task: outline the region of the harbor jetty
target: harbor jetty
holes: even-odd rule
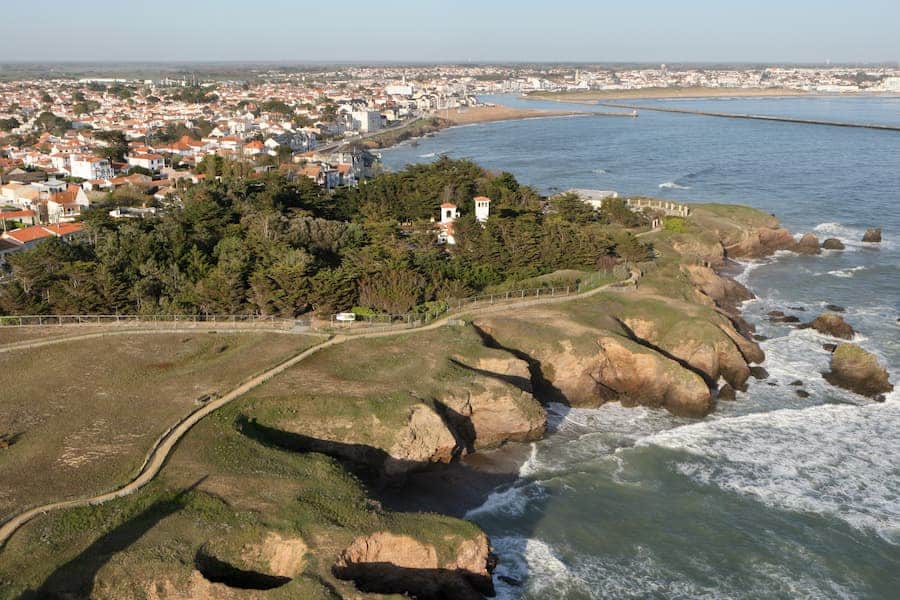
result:
[[[664,107],[653,105],[639,105],[597,101],[595,105],[604,107],[637,111],[650,111],[676,113],[725,118],[758,120],[817,125],[896,131],[900,131],[900,125],[890,125],[837,121],[778,116],[737,113],[733,113]]]

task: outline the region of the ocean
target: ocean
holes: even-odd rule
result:
[[[551,405],[550,434],[532,445],[516,481],[500,486],[466,516],[485,528],[501,557],[496,576],[499,598],[900,598],[900,392],[895,390],[880,404],[830,386],[822,377],[830,358],[821,345],[830,340],[816,332],[768,322],[766,312],[777,309],[809,321],[830,303],[846,307],[845,319],[860,333],[854,341],[878,355],[897,386],[900,374],[900,132],[728,119],[643,111],[638,118],[571,117],[502,122],[454,128],[383,152],[389,169],[441,156],[467,157],[492,170],[507,171],[546,194],[573,188],[591,188],[699,202],[711,201],[747,204],[775,214],[793,232],[840,238],[848,248],[811,257],[786,253],[745,265],[739,277],[758,297],[744,305],[745,316],[767,340],[762,343],[771,379],[751,382],[749,389],[702,421],[678,418],[664,412],[611,404],[592,411]],[[900,97],[795,97],[661,101],[674,107],[900,125]],[[561,108],[558,103],[525,101],[514,97],[487,97],[487,101],[533,108]],[[884,240],[880,245],[860,242],[866,227],[882,227]],[[811,397],[799,398],[790,383],[799,378]]]

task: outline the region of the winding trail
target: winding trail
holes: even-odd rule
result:
[[[97,505],[132,494],[153,480],[160,471],[177,444],[188,431],[205,417],[323,349],[355,339],[398,336],[436,329],[456,320],[462,315],[488,314],[547,304],[555,304],[588,297],[617,288],[634,289],[625,286],[636,283],[633,277],[623,282],[614,282],[580,293],[564,296],[537,298],[476,308],[445,316],[426,325],[414,328],[395,329],[346,335],[336,335],[319,344],[307,349],[243,383],[225,395],[212,401],[184,417],[160,436],[149,452],[137,476],[128,483],[117,489],[90,497],[50,503],[25,510],[10,517],[0,525],[0,551],[17,530],[36,517],[57,510]],[[0,353],[110,335],[122,335],[132,333],[156,333],[156,330],[131,330],[127,331],[99,332],[12,344],[0,347]]]

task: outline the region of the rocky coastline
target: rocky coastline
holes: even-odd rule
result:
[[[501,485],[515,481],[528,446],[548,434],[547,404],[593,408],[608,402],[662,409],[681,417],[703,419],[722,401],[737,401],[751,378],[766,378],[765,355],[740,309],[754,294],[733,277],[738,260],[762,259],[782,250],[815,255],[823,246],[809,233],[798,240],[773,217],[746,207],[694,204],[689,228],[648,232],[643,239],[654,247],[654,260],[630,265],[630,282],[566,301],[483,314],[461,315],[453,325],[391,338],[355,339],[323,350],[302,364],[267,383],[211,422],[173,458],[165,479],[187,483],[202,472],[203,491],[177,506],[198,504],[203,510],[183,509],[146,525],[145,545],[183,531],[190,540],[175,560],[162,560],[156,547],[103,547],[105,561],[89,578],[94,597],[211,598],[316,597],[310,589],[356,594],[401,594],[417,598],[481,598],[493,594],[493,571],[498,559],[485,532],[461,518]],[[827,381],[875,399],[891,389],[887,373],[874,357],[851,343],[855,333],[834,307],[807,323],[795,322],[837,340]],[[259,489],[246,490],[246,477],[256,478]],[[806,393],[799,381],[792,383],[799,397]],[[784,313],[769,316],[790,323]]]

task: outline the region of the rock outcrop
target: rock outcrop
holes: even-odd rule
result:
[[[726,255],[733,258],[760,258],[768,256],[779,250],[787,250],[795,248],[796,242],[788,230],[783,228],[776,228],[762,227],[748,233],[742,241],[726,247]]]
[[[826,238],[822,244],[822,248],[828,250],[845,250],[845,245],[837,238]]]
[[[713,300],[714,304],[732,314],[736,314],[739,305],[743,302],[755,298],[751,291],[742,284],[729,277],[722,277],[709,267],[697,265],[684,265],[684,269],[687,273],[692,285],[706,296]]]
[[[831,358],[831,371],[823,374],[826,380],[830,383],[868,397],[875,397],[893,390],[893,386],[890,382],[887,370],[880,364],[875,356],[855,344],[847,343],[841,343],[834,351]]]
[[[438,401],[450,410],[446,417],[469,450],[480,450],[494,448],[511,441],[533,441],[542,437],[546,427],[546,412],[531,393],[531,378],[527,363],[511,356],[507,358],[482,358],[473,366],[467,366],[468,358],[458,357],[454,360],[462,367],[480,374],[478,380],[451,387]]]
[[[351,580],[361,591],[388,594],[405,594],[419,598],[458,598],[462,600],[481,600],[483,596],[493,594],[492,572],[494,561],[488,539],[483,533],[474,539],[460,541],[453,556],[441,562],[435,547],[408,536],[386,532],[379,532],[355,539],[341,554],[331,571],[340,579]]]
[[[879,228],[871,228],[867,229],[862,239],[863,242],[878,243],[882,241],[882,230]]]
[[[397,435],[394,443],[390,448],[383,466],[384,473],[389,477],[401,476],[410,471],[430,463],[448,463],[461,452],[456,437],[439,414],[429,406],[422,404],[412,407],[406,425]]]
[[[825,335],[845,339],[852,339],[855,333],[853,329],[840,315],[833,313],[823,313],[810,322],[807,326]]]
[[[819,254],[821,251],[821,247],[817,236],[811,233],[805,233],[795,245],[794,249],[797,253],[810,255]]]
[[[289,580],[301,573],[306,563],[307,546],[302,538],[286,536],[276,531],[253,532],[227,536],[207,541],[199,551],[197,563],[213,565],[218,565],[219,569],[242,573],[251,573],[259,575],[261,579],[269,579],[275,581],[280,579]]]
[[[597,340],[598,352],[592,363],[588,375],[594,383],[596,397],[602,401],[616,400],[627,406],[637,405],[664,408],[676,415],[698,417],[707,415],[714,407],[709,387],[698,374],[675,361],[636,343],[620,337],[608,335]]]

